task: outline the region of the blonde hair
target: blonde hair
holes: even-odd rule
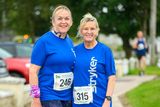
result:
[[[52,13],[51,22],[52,23],[55,17],[57,11],[61,10],[65,10],[68,11],[71,17],[71,22],[72,20],[72,15],[70,10],[67,6],[63,5],[60,5],[56,7]],[[53,28],[53,24],[52,27],[50,28]]]
[[[77,36],[81,36],[81,31],[83,27],[86,23],[91,21],[94,22],[95,22],[98,33],[100,29],[99,26],[97,19],[89,13],[88,13],[84,15],[80,22],[80,24],[78,28],[78,32]]]

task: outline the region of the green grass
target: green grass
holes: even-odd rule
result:
[[[160,76],[160,68],[159,68],[156,66],[148,66],[147,65],[145,74],[150,75],[155,75]],[[130,70],[129,73],[129,75],[137,75],[139,71],[138,69],[133,69],[135,70]]]
[[[125,94],[125,99],[127,99],[127,101],[131,107],[160,107],[160,68],[159,68],[156,66],[148,66],[146,69],[146,75],[156,75],[158,76],[157,79],[153,80],[149,82],[146,82],[142,84],[136,88],[132,90]],[[129,75],[137,75],[138,73],[138,69],[134,69],[134,70],[129,71]]]
[[[128,102],[132,107],[160,107],[160,78],[155,79],[157,80],[153,80],[149,82],[147,82],[132,90],[127,93],[126,93],[125,97],[126,96],[128,100]]]

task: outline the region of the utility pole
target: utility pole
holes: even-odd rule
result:
[[[155,54],[156,50],[155,51],[156,47],[156,24],[157,10],[157,0],[150,0],[151,2],[151,6],[150,21],[150,30],[151,44],[151,64],[154,65],[156,61],[156,52]]]

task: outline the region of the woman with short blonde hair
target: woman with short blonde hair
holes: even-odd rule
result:
[[[74,69],[74,73],[73,94],[73,107],[112,107],[112,96],[115,85],[116,76],[115,78],[116,73],[114,61],[114,59],[110,48],[96,40],[97,37],[99,32],[99,26],[96,18],[89,13],[88,13],[81,19],[79,27],[79,33],[83,38],[83,43],[81,43],[75,47],[76,60],[75,62]]]

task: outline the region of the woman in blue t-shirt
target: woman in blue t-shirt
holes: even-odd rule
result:
[[[72,24],[72,20],[71,11],[66,6],[62,5],[61,5],[57,7],[56,7],[52,14],[51,20],[52,24],[52,26],[51,31],[49,31],[44,34],[38,39],[34,45],[32,54],[31,59],[31,64],[29,73],[31,89],[31,95],[33,99],[31,106],[34,107],[71,107],[72,91],[71,87],[73,79],[73,75],[72,71],[75,58],[73,50],[73,45],[71,40],[67,34],[67,33],[70,28]]]
[[[78,34],[80,34],[83,38],[84,42],[75,47],[76,61],[75,60],[74,71],[74,80],[73,87],[74,85],[73,92],[73,107],[112,107],[112,96],[115,85],[115,81],[116,79],[115,75],[116,73],[114,59],[112,55],[111,49],[105,45],[97,41],[96,39],[98,35],[99,31],[99,26],[97,21],[95,17],[88,13],[81,19],[79,27],[79,31]]]

